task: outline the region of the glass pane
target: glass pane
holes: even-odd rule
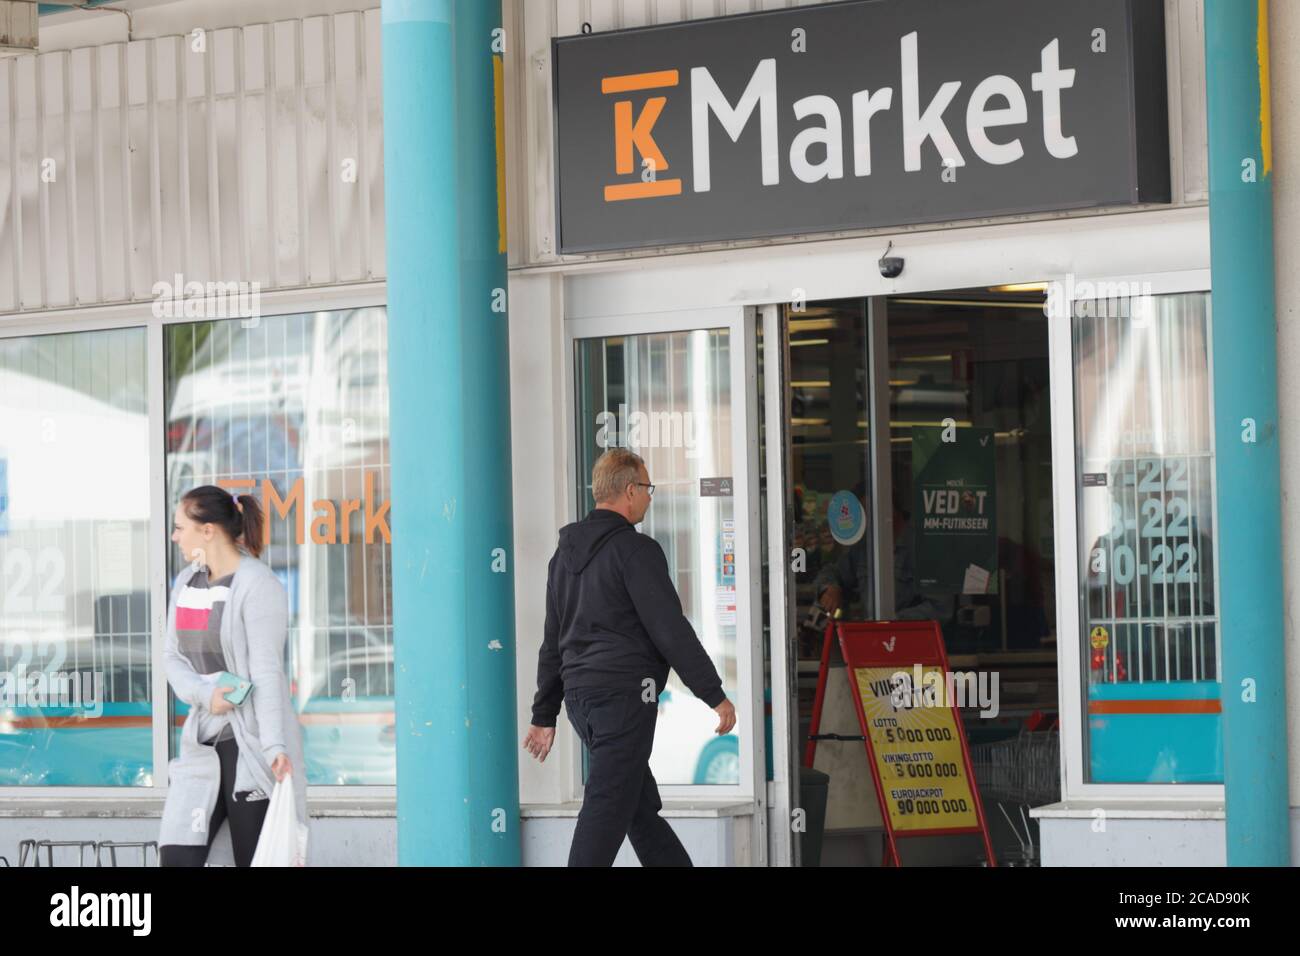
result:
[[[672,577],[687,617],[713,661],[730,696],[736,694],[738,675],[736,648],[736,519],[730,485],[734,475],[731,447],[730,343],[728,330],[699,330],[579,341],[576,345],[578,422],[579,517],[594,508],[590,482],[592,465],[606,447],[626,446],[644,458],[656,491],[640,531],[654,537],[664,549]],[[659,784],[737,784],[739,780],[739,738],[735,733],[716,737],[717,715],[684,686],[673,671],[659,700],[660,709],[650,767]]]
[[[1089,300],[1076,303],[1073,322],[1083,670],[1086,693],[1088,779],[1093,782],[1123,783],[1222,782],[1222,757],[1218,619],[1215,604],[1214,458],[1208,359],[1209,294]]]
[[[383,308],[171,325],[165,329],[168,508],[189,488],[209,483],[242,489],[258,497],[268,518],[270,540],[261,557],[285,584],[291,603],[286,667],[302,725],[309,784],[394,785],[395,767],[391,602],[386,314]],[[187,705],[173,701],[174,753]],[[171,573],[177,574],[185,563],[175,548],[170,548]]]
[[[820,600],[828,607],[840,607],[845,620],[870,620],[876,618],[868,460],[868,351],[866,301],[860,299],[812,304],[798,311],[787,307],[790,380],[788,384],[791,488],[788,506],[793,517],[792,544],[806,555],[806,567],[795,575],[795,603],[802,614]],[[802,629],[800,657],[820,661],[822,640],[816,629]]]
[[[939,620],[949,656],[983,655],[1001,671],[1002,707],[1008,716],[1057,707],[1054,666],[1054,555],[1048,335],[1041,292],[964,291],[889,301],[889,339],[893,489],[895,618]],[[1020,669],[1013,681],[1006,671]]]
[[[146,382],[146,333],[142,328],[0,340],[0,670],[0,785],[152,786],[150,613],[148,588],[149,446]]]

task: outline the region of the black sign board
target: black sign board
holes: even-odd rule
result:
[[[1170,201],[1163,1],[1147,0],[854,0],[824,5],[557,39],[553,49],[560,252],[564,253],[797,234],[1063,209]]]

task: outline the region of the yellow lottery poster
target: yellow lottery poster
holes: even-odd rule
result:
[[[964,730],[956,708],[968,687],[957,688],[957,676],[950,671],[939,623],[932,621],[891,621],[857,622],[832,621],[827,627],[804,763],[813,767],[818,739],[849,739],[820,733],[832,638],[838,636],[865,748],[883,819],[886,839],[883,866],[902,866],[898,838],[923,838],[969,833],[981,834],[988,866],[997,865],[978,789],[975,785]]]
[[[857,666],[854,670],[872,757],[884,804],[895,832],[926,831],[981,830],[981,820],[972,793],[962,734],[957,725],[942,666],[918,664],[910,668]]]

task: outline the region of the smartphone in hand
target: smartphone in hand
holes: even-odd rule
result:
[[[252,682],[246,679],[223,671],[217,678],[217,687],[231,687],[232,689],[223,695],[226,700],[235,705],[241,704],[246,698],[252,687]]]

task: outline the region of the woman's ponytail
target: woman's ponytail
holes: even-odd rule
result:
[[[264,517],[258,499],[251,495],[245,494],[238,497],[242,519],[242,544],[249,554],[255,557],[260,556],[263,544],[263,533]]]
[[[249,494],[237,495],[216,486],[209,485],[195,488],[181,497],[187,514],[197,522],[215,524],[223,528],[234,543],[241,544],[248,553],[255,557],[259,557],[263,547],[264,515],[257,498]]]

